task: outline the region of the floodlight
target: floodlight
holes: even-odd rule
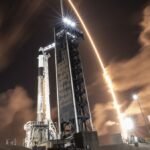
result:
[[[137,94],[133,94],[132,96],[133,100],[138,100],[138,95]]]
[[[123,122],[123,127],[127,130],[132,130],[134,128],[134,124],[132,119],[128,117],[124,119]]]
[[[77,26],[75,25],[77,24],[70,19],[66,17],[64,17],[63,20],[64,23],[69,26],[73,27]]]

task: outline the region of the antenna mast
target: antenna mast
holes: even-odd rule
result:
[[[61,11],[62,19],[64,16],[64,9],[63,4],[63,0],[60,0]]]

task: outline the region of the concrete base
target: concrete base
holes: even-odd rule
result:
[[[114,145],[123,144],[123,143],[122,139],[121,134],[106,134],[108,135],[104,135],[97,137],[99,138],[100,146],[109,145]]]
[[[76,148],[84,149],[95,150],[99,150],[99,144],[98,139],[97,132],[82,132],[74,134],[74,139]]]
[[[30,149],[20,146],[19,146],[15,145],[17,146],[13,145],[15,146],[11,145],[0,145],[0,150],[30,150]]]
[[[104,146],[100,146],[99,150],[150,150],[150,147],[148,148],[131,146],[126,144],[120,144],[116,145],[112,145]]]
[[[132,146],[130,146],[125,144],[122,144],[118,145],[113,145],[105,146],[101,146],[96,150],[150,150],[150,146],[149,148],[139,148]],[[0,145],[0,150],[30,150],[32,149],[28,149],[24,147],[18,146]],[[38,150],[69,150],[64,148],[59,148],[47,149],[43,147],[44,148],[40,147],[42,148],[38,148]],[[80,150],[76,148],[72,148],[72,149],[69,149],[71,150]],[[84,149],[81,150],[88,150],[84,148]],[[91,150],[93,150],[92,148]]]

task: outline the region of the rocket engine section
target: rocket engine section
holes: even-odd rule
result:
[[[49,75],[48,64],[48,60],[50,56],[47,51],[45,53],[44,48],[40,48],[39,50],[38,63],[38,91],[37,100],[38,98],[37,105],[37,120],[33,122],[34,121],[31,121],[27,122],[24,126],[24,130],[26,131],[25,146],[29,148],[31,148],[36,145],[39,146],[44,143],[45,143],[50,140],[55,140],[56,138],[56,129],[51,118],[50,96],[49,83]]]

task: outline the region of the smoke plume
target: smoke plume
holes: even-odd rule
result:
[[[121,106],[125,108],[125,111],[124,111],[126,115],[137,115],[141,113],[139,107],[137,103],[137,101],[133,101],[131,95],[132,97],[133,91],[137,92],[139,99],[140,102],[144,111],[145,115],[149,115],[150,113],[150,105],[149,101],[150,95],[150,63],[150,5],[144,9],[143,14],[143,19],[139,26],[143,27],[139,37],[139,40],[141,44],[141,48],[136,56],[132,57],[131,59],[112,63],[107,67],[107,70],[111,77],[113,82],[114,90],[115,88],[116,93],[125,93],[131,96],[130,97],[127,101],[125,98],[117,97],[120,99],[125,99],[121,102]],[[106,102],[105,104],[96,104],[94,108],[93,114],[94,118],[94,124],[100,135],[101,134],[105,134],[110,132],[110,127],[114,128],[113,129],[113,132],[116,132],[117,126],[115,125],[118,125],[116,118],[112,120],[115,117],[111,114],[115,111],[113,107],[113,104],[111,103]],[[138,89],[138,91],[135,90]]]
[[[121,62],[112,63],[108,68],[108,70],[112,78],[115,90],[121,92],[129,91],[130,90],[135,88],[139,88],[140,89],[137,94],[138,94],[140,102],[142,103],[142,106],[145,111],[146,115],[150,114],[150,105],[149,101],[150,95],[149,90],[150,92],[150,77],[149,79],[150,71],[150,45],[150,6],[147,6],[144,11],[143,14],[143,21],[141,22],[142,30],[139,39],[141,43],[142,47],[138,54],[136,56],[129,60]],[[136,114],[139,112],[137,107],[136,102],[131,102],[131,103],[127,109],[126,112],[128,114]]]
[[[26,122],[34,119],[35,115],[33,108],[33,102],[31,98],[29,97],[27,93],[23,87],[18,86],[14,89],[11,89],[5,92],[0,94],[0,116],[0,139],[2,140],[16,137],[19,143],[23,141],[19,141],[22,136],[23,126]]]
[[[107,103],[105,104],[97,104],[94,108],[93,112],[94,118],[93,117],[94,121],[94,126],[98,132],[99,135],[107,134],[110,130],[110,127],[116,126],[117,124],[117,127],[114,129],[113,127],[113,131],[111,129],[111,132],[114,132],[116,131],[117,133],[117,129],[118,125],[116,122],[117,121],[113,119],[112,121],[113,116],[117,115],[116,114],[115,110],[114,112],[113,104],[111,103]]]

